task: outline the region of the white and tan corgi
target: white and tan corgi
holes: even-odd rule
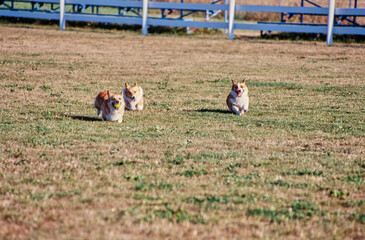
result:
[[[237,83],[233,80],[232,79],[232,84],[233,84],[229,95],[227,96],[227,100],[226,100],[229,110],[233,112],[238,115],[242,115],[243,113],[248,111],[249,104],[248,89],[246,85],[244,79],[241,83]]]
[[[142,110],[144,106],[143,97],[143,89],[135,83],[133,86],[128,85],[128,83],[125,83],[125,87],[123,90],[123,94],[126,108],[129,110],[133,111],[135,110],[140,111]]]
[[[113,94],[108,91],[101,91],[97,96],[95,100],[94,105],[97,110],[97,115],[100,116],[100,113],[103,121],[107,120],[112,121],[116,121],[120,124],[123,120],[123,119],[125,108],[124,100],[122,95],[115,95]]]

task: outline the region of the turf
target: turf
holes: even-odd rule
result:
[[[249,39],[242,38],[230,42],[223,34],[185,36],[171,35],[156,35],[142,36],[137,32],[69,28],[60,32],[56,27],[3,24],[0,28],[0,238],[5,239],[163,239],[361,239],[365,237],[364,173],[365,163],[365,48],[363,44],[348,44],[336,43],[331,48],[320,42]],[[96,115],[93,102],[99,91],[108,89],[114,92],[121,91],[125,82],[132,84],[137,81],[144,89],[146,106],[142,112],[126,112],[123,124],[103,122]],[[250,111],[241,117],[229,113],[225,101],[231,86],[230,79],[238,81],[246,78],[250,99]]]

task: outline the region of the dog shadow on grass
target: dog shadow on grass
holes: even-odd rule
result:
[[[91,122],[102,121],[101,118],[94,117],[82,116],[81,116],[65,115],[65,116],[75,120],[78,120]]]
[[[191,112],[198,112],[203,113],[207,112],[214,113],[229,114],[232,114],[232,112],[228,110],[218,109],[206,109],[202,108],[204,109],[190,110],[186,110],[184,111]]]

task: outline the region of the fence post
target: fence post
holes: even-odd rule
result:
[[[328,17],[327,41],[326,40],[327,45],[332,45],[333,35],[334,16],[335,8],[335,0],[329,0],[328,7],[329,8]]]
[[[224,22],[227,23],[227,18],[228,12],[226,9],[224,12]],[[224,4],[227,5],[228,1],[229,0],[224,0]],[[227,29],[224,29],[224,34],[227,34]]]
[[[59,3],[60,13],[59,26],[60,30],[64,30],[65,28],[65,0],[60,0]]]
[[[228,35],[230,40],[233,40],[234,38],[234,23],[235,7],[235,0],[230,0],[229,7],[229,26]]]
[[[143,0],[142,18],[142,35],[147,35],[148,31],[147,21],[148,15],[148,0]]]

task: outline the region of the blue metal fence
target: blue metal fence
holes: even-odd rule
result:
[[[247,5],[235,5],[234,0],[230,0],[230,4],[211,4],[158,2],[145,0],[141,1],[107,0],[41,0],[37,1],[33,0],[17,0],[3,1],[0,0],[0,16],[9,17],[41,19],[59,20],[63,17],[64,21],[102,22],[105,23],[128,24],[142,25],[146,35],[148,26],[159,26],[180,27],[203,28],[229,29],[231,25],[230,33],[233,40],[233,29],[267,31],[313,33],[317,33],[328,34],[331,21],[327,24],[307,24],[302,21],[298,23],[278,22],[266,22],[250,23],[234,22],[234,12],[268,12],[295,15],[318,15],[329,16],[330,8],[314,6],[307,7]],[[217,22],[185,20],[182,13],[179,18],[171,19],[162,14],[162,17],[148,17],[148,9],[158,9],[162,11],[175,9],[181,11],[189,11],[193,12],[198,11],[215,11],[230,12],[230,17],[229,22],[225,21]],[[365,35],[365,27],[358,24],[342,25],[335,22],[332,30],[333,34],[344,34]],[[335,8],[333,22],[336,17],[341,18],[365,16],[365,8]],[[103,14],[99,13],[99,7],[110,7],[119,9],[118,14]],[[24,9],[14,6],[18,2],[32,3],[32,7],[28,9]],[[135,8],[134,15],[126,15],[125,12],[133,10]],[[44,9],[45,4],[51,5],[51,8]],[[88,8],[92,8],[91,12],[83,11]],[[64,5],[68,6],[69,11],[64,11],[65,7]],[[141,15],[139,10],[146,8]],[[95,7],[98,11],[93,11]]]

